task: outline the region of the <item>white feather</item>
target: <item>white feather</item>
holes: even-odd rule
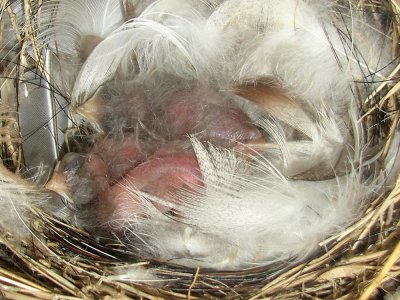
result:
[[[192,7],[182,4],[173,12],[159,12],[158,7],[166,1],[158,1],[143,12],[141,16],[125,24],[116,30],[96,47],[85,63],[76,81],[72,98],[73,104],[80,104],[84,102],[104,83],[115,76],[117,71],[121,70],[129,78],[135,78],[135,69],[142,74],[150,74],[160,70],[187,79],[200,77],[212,73],[216,61],[220,54],[219,47],[225,39],[215,35],[212,28],[204,27],[205,20],[200,13]],[[159,17],[164,21],[162,23],[158,22]],[[191,16],[189,20],[186,15]],[[99,60],[103,64],[98,64]]]
[[[76,1],[70,0],[57,1],[51,0],[46,0],[42,5],[39,23],[39,28],[38,39],[43,41],[55,51],[70,55],[73,57],[79,57],[79,48],[82,37],[92,35],[100,38],[104,38],[116,28],[124,22],[119,0],[80,0]]]
[[[30,223],[31,209],[38,207],[43,207],[49,210],[53,208],[55,212],[61,216],[67,216],[61,212],[67,210],[58,205],[57,200],[52,198],[49,193],[29,182],[23,179],[9,171],[0,163],[0,227],[3,232],[12,234],[16,240],[25,238],[31,234]]]
[[[139,218],[132,221],[131,227],[136,237],[140,236],[147,244],[143,246],[150,254],[161,259],[192,266],[212,267],[222,269],[234,269],[254,266],[271,262],[293,259],[301,260],[317,249],[318,242],[328,235],[336,232],[348,225],[359,216],[364,200],[379,187],[380,180],[362,183],[360,176],[355,169],[345,176],[325,181],[311,181],[289,180],[272,164],[262,157],[255,157],[251,162],[243,160],[226,150],[220,150],[210,146],[207,150],[200,142],[192,140],[204,179],[204,188],[197,187],[195,192],[181,191],[176,198],[181,200],[178,205],[170,203],[171,208],[176,209],[183,218],[176,219],[157,213],[150,206],[144,219]]]
[[[145,256],[188,265],[230,270],[284,260],[299,261],[319,249],[318,242],[352,223],[361,213],[364,202],[383,186],[382,174],[366,180],[363,173],[365,141],[354,110],[356,104],[354,79],[366,81],[365,92],[371,91],[373,79],[369,74],[388,63],[388,42],[379,49],[381,34],[369,26],[365,27],[359,16],[352,19],[344,18],[340,24],[334,14],[336,1],[259,0],[195,1],[162,0],[153,2],[142,11],[141,15],[124,24],[118,1],[95,2],[47,1],[43,7],[44,25],[51,26],[38,35],[46,45],[65,54],[78,57],[78,44],[83,35],[97,35],[103,40],[94,48],[81,68],[72,91],[72,106],[81,105],[110,82],[124,78],[123,87],[133,80],[146,86],[149,81],[162,85],[178,81],[198,81],[231,91],[238,85],[267,77],[280,84],[296,104],[290,109],[299,113],[283,113],[271,106],[259,107],[257,116],[268,113],[268,117],[252,119],[275,146],[274,150],[259,151],[250,147],[248,152],[223,149],[191,139],[203,179],[203,186],[193,186],[174,195],[174,202],[158,198],[127,185],[126,190],[139,209],[132,211],[126,202],[118,206],[108,222],[111,229],[124,228],[125,238],[132,241],[132,246]],[[23,208],[32,198],[47,201],[44,195],[30,189],[23,189],[18,183],[2,180],[1,206],[10,204],[23,216]],[[319,175],[330,172],[337,176],[327,180],[306,181],[294,178],[317,171]],[[157,210],[157,204],[178,212],[172,216]],[[338,163],[344,166],[343,175],[335,174]],[[2,225],[8,227],[11,221],[4,217]],[[296,130],[304,135],[293,140]],[[325,4],[333,11],[323,12]],[[390,157],[386,165],[396,164]],[[56,17],[50,17],[55,8]],[[169,81],[168,76],[179,79]],[[80,24],[83,19],[89,22]]]

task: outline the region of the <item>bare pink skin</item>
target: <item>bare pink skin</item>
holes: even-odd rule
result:
[[[170,206],[180,206],[176,196],[179,191],[192,189],[202,185],[202,177],[197,159],[188,140],[188,135],[193,135],[202,142],[209,142],[217,146],[232,148],[239,143],[255,142],[262,139],[262,135],[258,129],[240,109],[228,101],[225,96],[208,88],[201,86],[195,88],[174,92],[162,100],[159,111],[160,115],[155,124],[160,127],[156,133],[161,139],[158,143],[152,138],[141,138],[136,133],[125,133],[120,136],[107,136],[99,138],[93,148],[89,152],[85,161],[76,174],[85,180],[84,184],[88,184],[95,189],[95,193],[90,189],[86,194],[90,197],[94,194],[92,202],[82,202],[95,211],[102,225],[114,220],[128,220],[133,217],[144,217],[143,201],[150,201],[145,205],[152,205],[162,213],[170,212],[180,214]],[[136,191],[143,192],[161,200],[141,200]],[[67,188],[72,191],[86,190],[79,181],[74,181],[74,185]],[[113,226],[114,233],[123,232],[123,221],[120,225]]]
[[[210,142],[222,146],[230,146],[238,142],[244,142],[258,140],[263,137],[258,129],[240,109],[234,106],[218,93],[210,90],[205,92],[199,88],[192,90],[186,90],[177,92],[170,95],[166,101],[167,105],[165,111],[165,121],[173,138],[180,138],[188,134],[199,135],[200,140]]]
[[[90,154],[87,159],[82,168],[86,172],[88,173],[84,175],[92,179],[93,183],[96,187],[97,193],[100,194],[107,190],[109,183],[107,176],[108,172],[108,167],[104,160],[99,156],[95,154]]]
[[[112,211],[117,210],[119,206],[125,208],[119,212],[119,218],[129,217],[136,212],[140,215],[141,213],[140,202],[135,194],[132,190],[138,190],[159,198],[165,201],[176,202],[172,195],[177,191],[181,189],[189,189],[202,184],[201,175],[195,155],[183,153],[177,153],[160,157],[156,157],[152,158],[132,169],[125,175],[123,179],[111,186],[105,195],[99,199],[102,203],[107,203]],[[166,205],[153,201],[152,204],[163,213],[172,210]]]
[[[95,147],[92,151],[102,157],[108,168],[108,176],[112,181],[122,177],[129,169],[139,164],[145,160],[148,154],[147,148],[144,144],[137,141],[134,136],[125,136],[116,138],[108,137],[103,138],[102,140],[96,143]]]

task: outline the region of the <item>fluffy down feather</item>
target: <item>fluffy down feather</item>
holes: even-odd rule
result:
[[[381,24],[335,1],[261,0],[192,1],[170,0],[146,1],[127,1],[124,6],[111,1],[45,1],[38,27],[38,39],[62,58],[59,63],[75,62],[74,68],[58,70],[72,76],[74,83],[65,94],[71,95],[70,116],[103,135],[98,146],[85,145],[84,154],[64,159],[48,187],[67,197],[76,207],[70,213],[78,225],[100,235],[106,231],[126,242],[143,257],[187,265],[225,269],[249,268],[276,261],[301,260],[320,250],[317,243],[352,223],[360,215],[364,203],[385,186],[384,170],[373,175],[366,173],[367,144],[363,139],[363,129],[358,122],[359,101],[364,99],[390,71],[390,41],[380,28]],[[4,180],[1,203],[14,203],[22,192],[24,204],[39,197],[42,204],[48,200],[37,191],[26,191]],[[172,163],[174,174],[162,163],[179,158],[182,164]],[[48,209],[60,217],[65,217],[66,208]],[[392,165],[397,151],[392,151],[387,166]],[[207,124],[191,123],[199,115]],[[170,128],[175,119],[179,119],[177,132]],[[148,172],[158,180],[139,177]],[[90,38],[89,44],[81,44],[84,37]]]

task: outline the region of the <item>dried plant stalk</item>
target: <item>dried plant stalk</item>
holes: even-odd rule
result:
[[[353,299],[373,299],[383,291],[399,285],[400,274],[400,176],[391,193],[378,195],[366,210],[364,216],[350,227],[320,243],[328,250],[311,261],[292,267],[285,263],[248,270],[232,272],[217,272],[199,269],[195,270],[148,261],[136,264],[142,267],[151,268],[156,276],[163,279],[163,287],[150,287],[140,282],[130,282],[115,272],[136,258],[123,244],[100,245],[86,233],[48,215],[37,209],[30,209],[32,238],[21,244],[6,232],[0,230],[0,295],[8,299],[160,299],[242,298],[259,299]],[[400,83],[398,79],[400,68],[399,64],[388,77],[364,102],[364,115],[358,122],[364,122],[366,128],[373,128],[368,133],[367,140],[373,141],[377,133],[387,141],[382,155],[382,159],[386,156],[393,136],[399,124],[399,109]],[[14,83],[22,79],[25,69],[33,65],[41,70],[43,63],[35,38],[31,20],[33,14],[40,6],[40,1],[24,0],[24,25],[19,27],[8,0],[0,3],[0,17],[8,13],[18,44],[19,61],[12,66],[0,63],[0,68],[3,78],[14,73]],[[21,142],[16,115],[16,108],[3,97],[0,103],[0,156],[4,163],[18,175],[21,162]],[[397,57],[400,26],[400,4],[399,0],[383,1],[364,1],[351,1],[361,9],[379,10],[383,2],[391,6],[395,19],[392,25],[393,57]],[[35,62],[28,61],[26,54],[27,41],[34,45]],[[390,112],[384,122],[371,116],[380,110]],[[274,147],[274,145],[266,144],[259,147]],[[5,91],[5,80],[0,88]]]

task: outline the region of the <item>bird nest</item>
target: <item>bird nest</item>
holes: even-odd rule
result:
[[[0,228],[0,294],[7,299],[193,299],[199,298],[308,299],[378,299],[389,292],[386,299],[390,299],[390,293],[394,293],[400,279],[400,176],[391,189],[375,196],[364,208],[362,217],[338,234],[320,242],[321,252],[301,263],[288,261],[237,271],[219,271],[198,268],[194,269],[156,261],[142,261],[122,243],[105,244],[99,242],[88,233],[48,214],[37,205],[27,206],[19,215],[21,223],[9,226],[25,226],[29,234],[22,237],[9,232],[8,228]],[[2,0],[0,7],[0,16],[11,23],[18,45],[1,51],[0,71],[2,78],[0,109],[1,118],[0,139],[1,172],[2,180],[20,184],[21,178],[29,176],[25,173],[22,157],[24,137],[21,136],[18,115],[18,99],[11,100],[3,96],[11,89],[18,89],[18,85],[24,82],[24,73],[41,65],[39,52],[27,55],[27,43],[35,45],[34,20],[42,1],[23,0],[24,24],[18,23],[10,1]],[[367,140],[383,149],[381,160],[387,155],[399,121],[399,64],[369,97],[363,101],[361,122],[366,130]],[[400,6],[397,0],[385,1],[352,1],[358,8],[381,13],[386,13],[393,43],[393,57],[399,56]],[[141,270],[141,279],[132,280],[132,270]],[[7,39],[0,28],[0,39]]]

